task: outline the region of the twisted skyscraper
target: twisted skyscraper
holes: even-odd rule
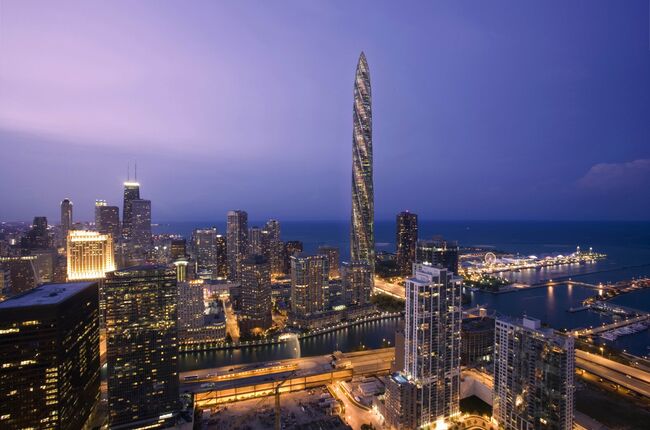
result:
[[[369,69],[365,55],[362,51],[357,65],[354,90],[353,127],[352,206],[351,227],[351,261],[366,262],[370,267],[374,276],[374,261],[375,257],[374,242],[374,197],[373,180],[371,91]]]

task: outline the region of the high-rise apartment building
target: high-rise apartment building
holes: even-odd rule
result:
[[[216,247],[217,257],[216,264],[217,274],[217,278],[225,279],[228,275],[228,265],[227,248],[227,244],[226,237],[220,234],[217,234],[215,239],[216,241]]]
[[[125,239],[130,240],[132,236],[132,228],[134,215],[132,209],[132,201],[140,199],[140,183],[128,181],[124,183],[123,202],[123,211],[122,234]]]
[[[362,52],[359,58],[355,75],[353,117],[352,180],[352,204],[351,227],[351,261],[366,262],[370,267],[372,275],[374,276],[375,254],[374,231],[374,197],[373,174],[372,122],[370,77],[368,64],[364,53]]]
[[[416,214],[406,211],[398,214],[396,218],[396,258],[399,271],[402,276],[410,276],[412,272],[412,266],[416,259],[416,247],[418,239],[418,218]]]
[[[417,386],[417,425],[423,427],[443,422],[459,414],[460,386],[460,364],[461,312],[461,280],[445,269],[441,269],[417,263],[414,267],[413,277],[406,279],[405,345],[404,360],[405,364],[404,375]]]
[[[457,274],[459,261],[459,245],[455,242],[448,242],[440,238],[435,238],[431,240],[420,240],[417,242],[416,255],[416,262],[428,264],[440,268],[445,268],[449,271]]]
[[[329,265],[329,278],[335,279],[340,277],[339,264],[340,264],[339,249],[338,247],[328,246],[320,246],[317,251],[319,255],[323,255],[327,258]]]
[[[328,307],[329,290],[329,262],[326,255],[304,256],[291,256],[291,310],[294,315],[298,317],[304,317],[325,311]]]
[[[105,200],[97,200],[95,203],[95,227],[98,232],[104,234],[110,234],[114,242],[118,241],[121,236],[121,228],[119,220],[119,207],[115,206],[108,206]]]
[[[38,287],[26,293],[0,303],[0,400],[0,429],[81,429],[100,397],[100,371],[98,297],[97,283],[50,284]]]
[[[249,229],[248,240],[249,244],[248,251],[249,254],[262,255],[269,260],[270,265],[271,263],[271,242],[272,240],[271,231],[256,226]]]
[[[69,231],[73,228],[73,205],[70,199],[65,198],[61,203],[60,208],[61,215],[60,218],[61,236],[65,247],[65,242]]]
[[[227,218],[227,238],[226,242],[227,248],[228,272],[228,279],[238,281],[241,279],[241,264],[248,252],[248,216],[246,212],[241,210],[228,211]]]
[[[76,230],[72,230],[68,232],[67,243],[67,278],[69,281],[78,280],[103,279],[107,272],[115,270],[113,243],[112,236],[93,231]]]
[[[373,284],[373,279],[372,270],[369,264],[364,261],[354,261],[350,262],[344,262],[342,266],[342,281],[346,296],[346,300],[347,304],[355,306],[361,306],[369,304],[372,292]]]
[[[173,423],[180,407],[179,401],[177,299],[177,271],[166,266],[142,265],[108,273],[105,282],[107,344],[109,428],[127,428],[165,426]]]
[[[288,241],[283,244],[283,271],[286,275],[291,273],[291,256],[295,256],[300,254],[303,250],[303,243],[300,241]]]
[[[264,331],[271,327],[272,319],[272,291],[271,284],[270,265],[267,259],[260,255],[250,255],[241,262],[241,321],[240,326],[244,332],[254,332]]]
[[[500,427],[506,430],[535,429],[548,429],[569,430],[573,428],[574,405],[574,385],[575,364],[574,341],[572,337],[558,334],[551,329],[542,329],[539,320],[525,317],[521,320],[505,318],[498,318],[495,324],[494,383],[494,415]]]
[[[283,249],[284,245],[281,239],[281,232],[279,220],[272,219],[267,221],[265,228],[269,235],[270,258],[271,270],[272,274],[277,275],[283,273]]]

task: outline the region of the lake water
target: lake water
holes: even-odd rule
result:
[[[650,222],[559,222],[421,221],[419,225],[419,238],[426,238],[439,234],[450,240],[457,240],[461,246],[478,246],[525,255],[569,254],[578,246],[607,254],[607,259],[588,265],[569,265],[537,271],[522,271],[511,275],[513,279],[528,283],[564,276],[592,284],[620,281],[636,277],[650,276]],[[288,344],[253,349],[229,351],[215,351],[182,355],[183,371],[197,368],[291,357],[295,354],[316,355],[329,353],[337,349],[348,351],[358,347],[362,343],[371,348],[380,346],[384,337],[393,343],[396,320],[370,323],[302,341],[299,348]],[[477,292],[472,294],[472,303],[485,305],[503,314],[517,316],[525,314],[538,318],[556,328],[574,328],[611,322],[611,317],[592,311],[570,313],[565,310],[572,306],[578,306],[583,299],[594,294],[594,290],[578,286],[559,285],[551,288],[540,288],[499,295]],[[307,252],[314,252],[319,245],[339,246],[342,260],[349,258],[349,226],[347,222],[332,221],[318,222],[293,222],[281,223],[282,240],[301,240]],[[153,230],[157,233],[177,233],[189,238],[194,228],[216,226],[221,232],[225,232],[225,221],[205,221],[201,222],[162,223]],[[616,339],[615,346],[639,355],[645,355],[650,344],[650,331]],[[375,227],[377,249],[393,252],[395,246],[395,223],[390,221],[377,221]],[[650,290],[642,290],[618,297],[613,302],[650,312]],[[249,222],[250,227],[264,222]]]

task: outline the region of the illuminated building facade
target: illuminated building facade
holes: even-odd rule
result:
[[[359,58],[355,75],[353,116],[352,187],[351,243],[351,261],[365,261],[370,267],[372,275],[374,276],[375,253],[374,232],[374,202],[373,169],[372,126],[371,97],[371,90],[369,70],[365,54],[362,52]]]
[[[281,239],[281,234],[280,221],[273,219],[267,221],[265,228],[269,235],[270,249],[270,256],[269,256],[271,267],[271,273],[277,275],[283,273],[283,249],[284,245]]]
[[[404,375],[417,385],[417,426],[425,426],[443,422],[459,413],[460,387],[461,294],[461,280],[445,269],[441,269],[422,264],[415,264],[412,278],[406,280],[405,348],[404,359],[405,364]]]
[[[73,205],[71,201],[66,198],[61,202],[60,206],[61,218],[60,216],[61,237],[63,238],[64,246],[68,233],[72,228],[73,224]]]
[[[248,252],[248,216],[246,212],[241,210],[228,211],[227,218],[227,238],[226,242],[227,248],[228,272],[228,279],[238,281],[241,279],[241,264]]]
[[[333,279],[340,277],[339,267],[340,261],[339,252],[339,248],[331,246],[320,246],[317,251],[319,255],[323,255],[327,258],[329,266],[329,277]]]
[[[79,429],[83,427],[100,396],[100,364],[98,308],[98,288],[96,282],[63,284],[50,284],[38,287],[22,295],[6,300],[0,304],[0,429]]]
[[[291,256],[291,309],[293,314],[298,317],[304,317],[313,314],[323,312],[328,308],[329,288],[329,261],[325,255],[318,255],[302,257]]]
[[[133,428],[139,426],[165,426],[173,423],[179,407],[178,350],[177,271],[166,266],[142,265],[108,273],[105,282],[107,344],[109,428]]]
[[[370,300],[373,286],[372,270],[369,264],[365,261],[353,261],[351,262],[344,262],[342,266],[342,281],[346,294],[347,304],[361,306],[370,304]]]
[[[241,321],[240,325],[243,331],[267,330],[271,327],[272,319],[272,294],[270,268],[269,262],[264,256],[258,255],[250,255],[241,262]]]
[[[97,200],[95,204],[95,223],[97,231],[102,234],[110,234],[115,242],[121,237],[121,231],[119,219],[119,207],[115,206],[108,206],[104,200]]]
[[[439,238],[429,240],[421,240],[417,242],[416,257],[416,262],[428,264],[440,268],[446,268],[447,270],[456,274],[458,273],[459,255],[459,248],[457,242],[448,242]]]
[[[69,232],[67,239],[67,280],[79,280],[100,279],[104,278],[107,272],[115,270],[113,243],[112,236],[93,231],[75,230]]]
[[[396,257],[398,269],[402,276],[410,276],[412,272],[412,266],[416,259],[416,249],[418,238],[418,218],[416,214],[406,211],[398,214],[396,218]]]
[[[498,318],[495,325],[494,381],[494,415],[500,427],[506,430],[550,429],[569,430],[573,428],[575,386],[574,382],[575,366],[574,338],[558,334],[551,329],[542,329],[539,320],[525,317],[521,319]]]

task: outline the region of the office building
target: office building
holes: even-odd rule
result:
[[[351,262],[343,262],[341,270],[343,287],[346,292],[347,304],[355,306],[363,306],[369,304],[373,285],[372,270],[369,264],[364,261],[353,261]]]
[[[181,259],[187,259],[188,256],[186,239],[182,238],[176,239],[171,239],[170,244],[170,256],[172,263]]]
[[[267,221],[265,228],[269,235],[270,249],[270,257],[271,271],[273,275],[280,275],[283,271],[283,251],[284,245],[281,239],[280,221],[273,219]]]
[[[539,320],[525,317],[521,319],[498,318],[495,325],[494,388],[493,416],[498,421],[499,427],[508,430],[531,429],[548,429],[569,430],[573,429],[574,403],[574,385],[575,364],[574,341],[573,337],[557,334],[551,329],[542,329]]]
[[[283,244],[283,264],[284,268],[283,270],[285,274],[291,274],[291,256],[296,256],[303,252],[303,243],[300,241],[288,241]]]
[[[326,255],[318,255],[314,256],[291,256],[291,311],[297,317],[304,317],[325,311],[328,307],[329,289],[329,262]]]
[[[329,277],[332,279],[340,278],[339,263],[340,265],[339,248],[331,246],[320,246],[318,249],[318,254],[326,256],[329,266]]]
[[[398,214],[396,218],[396,261],[399,272],[402,276],[410,276],[412,272],[412,266],[416,259],[416,249],[418,238],[418,218],[416,214],[406,211]]]
[[[132,208],[132,201],[140,199],[140,183],[128,181],[124,183],[123,200],[123,211],[122,234],[125,240],[130,240],[132,237],[132,228],[134,215]]]
[[[104,200],[97,200],[95,203],[95,227],[98,232],[102,234],[111,234],[112,239],[115,243],[121,236],[121,229],[119,219],[119,208],[116,206],[108,206]]]
[[[227,236],[226,240],[228,268],[228,279],[238,281],[241,279],[241,264],[248,252],[248,216],[246,212],[241,210],[228,211],[227,218]]]
[[[67,278],[69,281],[78,280],[103,279],[107,272],[115,270],[115,266],[112,236],[93,231],[73,230],[68,233],[67,244]]]
[[[431,240],[420,240],[417,242],[416,255],[416,262],[421,263],[428,264],[434,267],[444,268],[453,273],[458,273],[459,249],[457,242],[448,242],[440,238],[435,238]]]
[[[5,269],[0,262],[0,301],[2,301],[9,296],[11,287],[10,273],[8,269]]]
[[[219,277],[218,269],[219,253],[219,246],[217,242],[218,232],[216,228],[211,228],[197,229],[192,232],[192,251],[193,257],[196,267],[196,272],[201,278],[210,279],[215,279]]]
[[[241,262],[241,319],[240,326],[243,332],[247,332],[260,333],[270,328],[272,323],[272,303],[271,298],[272,294],[270,268],[270,264],[266,258],[260,255],[250,255]]]
[[[476,317],[472,318],[467,318],[463,319],[461,327],[461,365],[466,366],[485,366],[491,364],[494,352],[494,335],[495,319],[487,317]]]
[[[374,276],[375,253],[374,240],[374,203],[373,170],[372,123],[370,74],[365,54],[362,52],[359,58],[355,76],[353,118],[352,178],[352,204],[351,227],[351,261],[366,262],[370,267],[372,276]]]
[[[38,287],[30,291],[0,303],[0,400],[0,429],[80,429],[88,419],[100,396],[100,368],[98,302],[98,283],[87,283],[51,284]]]
[[[179,409],[178,338],[177,304],[178,298],[176,270],[166,266],[142,265],[108,273],[105,281],[106,312],[109,428],[126,428],[166,426],[173,423]]]
[[[65,246],[68,233],[73,227],[73,205],[71,201],[66,198],[61,202],[60,207],[60,214],[61,212],[60,221],[60,225],[62,242],[63,246]]]
[[[9,290],[5,289],[5,296],[11,296],[16,295],[32,289],[36,287],[38,283],[37,272],[35,266],[37,256],[11,256],[9,257],[0,257],[0,268],[9,273]]]
[[[59,255],[55,248],[49,248],[47,249],[35,249],[30,251],[30,255],[34,257],[33,264],[35,270],[37,282],[39,284],[54,282],[54,276]],[[64,278],[63,282],[65,282]]]
[[[149,200],[138,199],[130,201],[131,213],[130,240],[135,249],[141,252],[146,252],[151,248],[152,244],[151,210],[151,201]]]
[[[404,359],[405,365],[404,376],[417,385],[417,425],[422,427],[430,425],[442,426],[445,421],[459,414],[460,384],[461,297],[461,280],[445,269],[441,269],[422,264],[415,264],[413,277],[406,279],[405,348]]]
[[[31,228],[21,240],[21,247],[27,249],[45,249],[49,248],[51,243],[48,228],[47,217],[38,216],[34,218]]]

